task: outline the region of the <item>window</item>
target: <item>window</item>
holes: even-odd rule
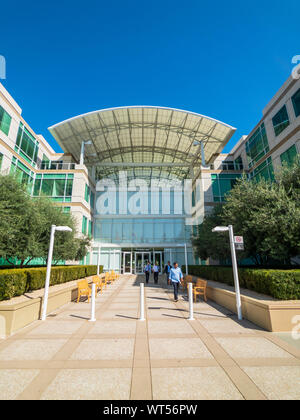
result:
[[[63,213],[68,213],[69,214],[71,210],[71,207],[64,206],[63,209]]]
[[[3,154],[1,152],[0,154],[0,170],[1,170],[3,158]]]
[[[52,198],[53,201],[64,202],[71,202],[72,194],[73,180],[74,174],[37,174],[36,176],[33,193],[34,196],[44,195]]]
[[[82,233],[86,235],[87,231],[87,219],[84,215],[82,221]]]
[[[32,135],[26,128],[21,122],[18,131],[16,144],[15,149],[20,155],[21,156],[32,165],[34,166],[36,164],[38,152],[39,144]]]
[[[88,235],[91,239],[92,238],[93,230],[93,225],[92,221],[89,221],[88,228]]]
[[[242,158],[243,157],[239,156],[235,159],[234,164],[235,170],[243,170],[243,163]]]
[[[41,169],[49,169],[50,165],[50,160],[44,153],[43,155],[41,167]]]
[[[274,179],[274,174],[272,162],[271,157],[269,157],[262,163],[249,174],[249,178],[258,181],[261,179],[265,179],[267,181],[273,181]]]
[[[86,183],[85,188],[85,201],[89,203],[90,193],[90,189],[88,185]]]
[[[4,134],[8,135],[9,133],[10,126],[11,122],[11,118],[9,114],[4,110],[2,106],[0,106],[0,129]]]
[[[16,178],[19,182],[28,186],[28,191],[31,195],[34,179],[34,173],[21,162],[19,161],[14,157],[13,157],[11,166],[10,171],[10,173],[15,175]]]
[[[293,95],[292,100],[293,105],[294,109],[295,115],[297,118],[300,114],[300,89]]]
[[[94,209],[95,199],[95,195],[91,190],[90,195],[90,205],[92,209]]]
[[[246,148],[246,153],[248,161],[249,167],[250,168],[259,160],[269,151],[269,146],[264,123],[263,122],[245,144]]]
[[[289,119],[287,111],[285,104],[272,119],[275,135],[277,136],[290,124]]]
[[[232,161],[223,161],[222,164],[222,170],[234,170],[234,162]]]
[[[283,153],[280,156],[281,161],[282,165],[292,166],[295,161],[296,161],[297,153],[296,147],[297,146],[293,145]]]
[[[217,202],[221,202],[225,200],[225,197],[228,192],[232,189],[237,181],[237,179],[241,177],[241,175],[239,174],[212,174],[211,176],[212,182],[212,186],[214,201]]]

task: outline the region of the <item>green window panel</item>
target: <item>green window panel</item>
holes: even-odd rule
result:
[[[89,203],[90,193],[90,189],[88,185],[86,183],[85,188],[85,201]]]
[[[273,181],[274,179],[274,172],[271,157],[269,157],[256,168],[255,168],[253,172],[249,174],[250,179],[257,181],[264,179],[267,181]]]
[[[63,213],[68,213],[68,215],[71,211],[71,207],[68,207],[64,206],[63,209]]]
[[[45,174],[41,175],[39,173],[36,177],[33,193],[34,196],[44,195],[50,197],[53,201],[64,202],[71,202],[73,183],[73,179],[68,177],[67,174]]]
[[[92,209],[94,209],[95,199],[95,195],[91,190],[90,197],[90,205]]]
[[[11,116],[6,112],[2,106],[0,106],[0,129],[4,134],[8,135],[11,123]]]
[[[3,158],[3,154],[1,152],[0,154],[0,170],[1,170]]]
[[[283,153],[280,156],[281,162],[284,166],[284,164],[290,167],[290,165],[291,167],[296,160],[297,156],[297,150],[295,145],[293,145]]]
[[[249,167],[250,168],[258,161],[267,153],[268,153],[269,149],[268,141],[265,128],[264,123],[262,123],[245,144],[246,149],[246,153],[248,161]]]
[[[87,231],[87,219],[84,215],[82,221],[82,233],[86,235]]]
[[[232,189],[237,181],[241,176],[240,174],[213,174],[211,175],[212,183],[212,188],[214,200],[216,202],[221,202],[225,200],[225,197],[228,192]]]
[[[275,135],[278,136],[290,123],[288,115],[286,106],[284,105],[277,113],[272,119]]]
[[[27,185],[28,189],[28,193],[31,194],[32,192],[33,185],[34,181],[34,173],[21,162],[19,161],[15,158],[14,157],[11,164],[10,173],[13,174],[20,183]]]
[[[92,221],[89,221],[88,228],[88,235],[91,239],[92,237],[93,229],[93,225]]]
[[[237,170],[242,170],[243,168],[243,164],[242,157],[240,156],[236,158],[234,162],[234,169]]]
[[[294,109],[295,115],[297,118],[300,114],[300,89],[293,95],[292,100],[293,105]]]
[[[18,131],[15,150],[27,161],[34,166],[36,164],[39,145],[39,142],[35,140],[35,139],[22,123],[20,123],[19,129]]]

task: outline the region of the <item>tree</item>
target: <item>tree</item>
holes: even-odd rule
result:
[[[299,160],[291,168],[285,167],[276,174],[276,181],[269,182],[262,179],[257,182],[248,180],[244,177],[236,183],[234,187],[226,197],[226,201],[223,206],[216,208],[212,214],[205,217],[203,223],[199,228],[198,238],[194,239],[194,244],[200,257],[204,258],[211,257],[215,259],[224,260],[229,250],[228,240],[221,234],[212,234],[211,229],[218,225],[233,225],[235,234],[244,236],[245,251],[237,253],[239,258],[252,258],[257,265],[267,264],[276,261],[281,264],[289,265],[293,258],[300,255],[300,167]]]
[[[10,264],[14,264],[16,258],[20,260],[22,265],[28,256],[35,255],[37,250],[37,246],[35,238],[34,229],[37,221],[36,218],[37,215],[34,208],[31,204],[31,200],[24,186],[20,185],[18,181],[13,177],[9,175],[0,177],[0,235],[1,239],[0,244],[0,254],[2,258],[7,260]]]
[[[72,232],[56,232],[53,253],[53,259],[57,262],[60,260],[77,260],[79,255],[82,259],[87,254],[90,241],[87,237],[77,238],[76,224],[71,214],[64,213],[61,207],[55,205],[52,201],[45,197],[31,198],[26,189],[13,176],[0,176],[0,233],[1,237],[0,248],[0,256],[14,265],[18,259],[21,266],[28,264],[34,258],[43,258],[46,263],[48,253],[50,238],[51,225],[65,225],[72,228]]]
[[[206,259],[210,257],[216,259],[225,260],[230,257],[230,249],[229,244],[228,235],[218,234],[212,232],[212,229],[216,226],[223,224],[222,213],[222,206],[218,205],[213,209],[212,213],[205,216],[202,224],[198,228],[198,232],[197,236],[193,240],[193,244],[196,249],[197,253],[201,259]]]

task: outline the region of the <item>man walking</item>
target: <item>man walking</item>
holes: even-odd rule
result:
[[[146,278],[146,285],[149,281],[149,277],[151,272],[151,263],[148,261],[144,269],[145,274]]]
[[[168,285],[169,283],[169,277],[170,271],[172,267],[170,261],[168,261],[168,262],[164,269],[164,273],[166,274],[166,279]]]
[[[154,279],[154,283],[157,284],[158,284],[158,280],[159,270],[158,262],[155,262],[154,266],[153,267]]]
[[[178,300],[178,293],[180,281],[183,279],[183,275],[180,266],[179,268],[177,262],[174,262],[173,267],[174,268],[171,268],[169,275],[169,280],[172,284],[174,289],[174,301],[177,302]]]

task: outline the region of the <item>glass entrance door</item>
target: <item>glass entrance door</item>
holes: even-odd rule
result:
[[[147,261],[151,261],[150,254],[150,252],[135,252],[135,274],[143,274],[144,272],[144,268],[147,262]]]
[[[123,273],[126,274],[132,274],[132,253],[130,252],[123,252]]]
[[[153,264],[156,264],[156,262],[159,267],[160,267],[159,274],[162,274],[163,270],[163,269],[162,252],[160,251],[154,251],[154,255]]]

